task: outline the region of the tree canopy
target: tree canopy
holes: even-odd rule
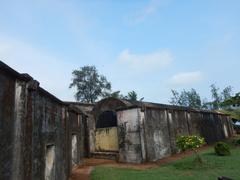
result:
[[[219,88],[214,84],[213,83],[210,87],[211,97],[212,95],[212,99],[213,100],[209,101],[205,98],[203,100],[193,87],[190,91],[182,90],[184,91],[179,92],[175,90],[171,90],[172,94],[172,96],[170,102],[171,104],[176,105],[195,108],[209,109],[214,110],[218,110],[224,108],[226,105],[227,104],[233,101],[235,102],[234,98],[232,99],[231,100],[232,91],[232,87],[230,86],[225,87],[220,93],[220,88]],[[239,97],[235,97],[235,99],[237,98]]]
[[[238,93],[236,93],[235,96],[231,97],[230,97],[223,102],[222,105],[225,106],[231,106],[240,105],[240,92]]]
[[[128,100],[137,101],[137,97],[138,99],[137,94],[134,90],[129,92],[128,91],[127,95],[125,95],[121,94],[121,93],[120,91],[116,91],[106,95],[105,97],[113,97],[115,98]]]
[[[213,101],[207,103],[209,104],[211,109],[215,110],[219,110],[220,108],[224,108],[223,103],[225,101],[231,97],[232,93],[232,87],[230,86],[225,87],[222,91],[223,92],[219,92],[220,90],[221,89],[215,86],[217,85],[213,84],[209,87],[211,88],[212,100]]]
[[[220,94],[219,93],[219,88],[217,88],[215,84],[213,84],[209,87],[211,88],[211,92],[213,101],[211,102],[212,108],[213,109],[219,109],[221,101],[222,101],[222,98]]]
[[[125,99],[125,96],[123,94],[122,95],[120,91],[115,91],[111,93],[106,95],[105,98],[110,97],[121,99]]]
[[[128,100],[137,101],[137,93],[134,91],[132,91],[128,93],[127,98]]]
[[[95,66],[84,66],[79,69],[80,70],[75,70],[72,72],[73,78],[72,77],[72,82],[69,87],[70,88],[71,88],[75,87],[76,89],[75,97],[77,101],[92,103],[94,103],[98,98],[103,97],[104,97],[111,92],[111,83],[107,81],[106,77],[102,75],[99,74]]]
[[[201,108],[202,105],[200,96],[196,91],[196,90],[192,88],[190,91],[183,90],[181,93],[180,91],[180,93],[175,90],[171,90],[173,96],[172,97],[170,101],[171,104],[176,105],[188,107],[195,108]]]

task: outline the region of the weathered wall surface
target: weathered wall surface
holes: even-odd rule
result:
[[[14,112],[15,90],[15,81],[13,77],[6,76],[8,75],[2,71],[0,71],[0,140],[0,172],[0,179],[10,179],[11,175],[10,171],[13,167],[13,156],[12,158],[14,143],[13,145],[14,131]]]
[[[29,160],[33,162],[32,167],[32,171],[29,171],[29,178],[31,177],[30,173],[32,172],[32,177],[40,180],[45,178],[44,172],[46,167],[45,160],[47,152],[47,146],[53,146],[55,159],[54,159],[52,172],[54,179],[66,179],[68,174],[65,169],[70,157],[64,156],[67,150],[68,150],[67,145],[66,119],[62,118],[62,113],[65,109],[60,103],[56,103],[55,101],[50,99],[40,92],[36,91],[31,93],[31,100],[27,102],[30,103],[32,108],[29,112],[33,117],[28,119],[30,124],[32,121],[32,128],[27,130],[33,131],[28,134],[29,142],[32,138],[32,144],[33,145],[29,144],[29,151],[24,153],[31,154],[32,159]],[[26,169],[29,168],[27,165]]]
[[[170,155],[171,153],[170,141],[170,136],[168,126],[168,122],[166,110],[148,109],[146,109],[145,131],[146,146],[147,156],[147,161],[155,161],[162,158]]]
[[[89,152],[91,153],[95,152],[95,130],[96,126],[94,116],[91,114],[88,118],[88,124],[87,122],[88,126],[88,133],[89,141],[88,139],[89,145]],[[89,155],[90,157],[90,154]]]
[[[69,108],[66,114],[67,116],[66,120],[67,120],[66,126],[66,130],[67,140],[66,138],[67,146],[66,153],[68,153],[68,156],[70,160],[68,162],[68,172],[70,172],[73,167],[82,163],[82,159],[84,156],[84,150],[85,152],[84,145],[84,136],[85,138],[84,129],[84,123],[86,120],[86,116],[83,114],[75,110],[76,109]],[[65,115],[63,112],[63,116]]]
[[[205,138],[207,143],[212,143],[223,139],[233,135],[232,125],[228,116],[212,112],[196,111],[190,111],[174,108],[170,109],[146,107],[142,112],[139,108],[130,109],[126,108],[117,112],[118,124],[119,130],[118,134],[119,138],[119,162],[126,162],[139,163],[145,161],[155,161],[178,152],[176,145],[176,138],[182,135],[199,135]]]
[[[94,104],[85,103],[73,102],[65,102],[79,109],[85,114],[88,116],[83,116],[82,120],[81,133],[82,134],[81,137],[82,138],[80,147],[80,151],[81,157],[90,157],[90,154],[94,152],[95,152],[95,131],[96,127],[94,115],[92,113],[92,109],[94,108]]]
[[[190,130],[188,118],[188,113],[184,111],[168,110],[166,110],[168,115],[167,117],[168,123],[168,127],[170,138],[169,142],[170,140],[171,151],[172,153],[176,153],[178,150],[176,146],[176,140],[178,136],[183,135],[189,135],[189,128]]]
[[[70,108],[65,104],[43,89],[39,86],[38,82],[34,81],[29,75],[23,75],[18,73],[0,62],[0,144],[0,179],[9,180],[28,180],[32,179],[36,180],[51,179],[55,179],[64,180],[68,178],[72,165],[72,134],[76,135],[76,157],[74,160],[75,164],[80,164],[80,154],[79,150],[81,138],[81,117],[86,118],[83,114]]]
[[[118,139],[119,147],[119,161],[124,162],[139,163],[147,161],[155,161],[175,153],[179,151],[176,146],[176,138],[182,135],[199,135],[205,138],[207,143],[212,143],[223,139],[233,135],[233,128],[228,116],[212,111],[205,111],[182,107],[160,104],[135,101],[129,101],[112,98],[108,98],[101,101],[95,105],[94,110],[95,119],[101,115],[101,113],[109,111],[117,112]]]
[[[170,154],[178,152],[176,145],[176,140],[178,136],[185,135],[199,135],[205,138],[207,143],[212,143],[229,137],[233,135],[232,125],[228,116],[212,112],[196,111],[190,111],[182,110],[174,108],[170,109],[158,108],[146,108],[145,113],[145,132],[147,160],[150,161],[154,161],[170,155]]]
[[[202,130],[201,125],[202,127],[202,114],[197,112],[187,112],[187,115],[189,131],[190,134],[201,135]]]
[[[99,152],[106,151],[118,151],[118,136],[117,127],[110,127],[108,128],[100,128],[96,129],[95,136],[95,143],[96,148],[95,151],[101,151]]]
[[[121,110],[117,112],[118,128],[119,148],[119,161],[122,162],[140,163],[143,161],[142,150],[140,125],[141,117],[140,108],[133,108],[135,109]]]

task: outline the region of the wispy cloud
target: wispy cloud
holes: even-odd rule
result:
[[[165,0],[151,0],[141,11],[137,13],[137,14],[133,19],[134,23],[139,23],[143,21],[148,17],[156,12],[160,7],[162,5],[165,3]]]
[[[203,79],[203,75],[202,72],[198,71],[195,71],[191,72],[184,72],[176,74],[171,77],[169,81],[171,85],[180,86],[186,85],[190,85],[201,81]]]
[[[168,66],[171,62],[173,58],[172,54],[167,50],[159,50],[154,52],[143,54],[136,54],[132,53],[127,49],[126,49],[119,54],[118,58],[118,62],[124,65],[124,67],[130,68],[132,70],[140,72],[145,72],[157,70],[162,69]]]
[[[71,78],[71,72],[75,66],[66,62],[68,61],[61,60],[57,57],[37,47],[35,47],[31,44],[15,38],[14,39],[0,33],[0,59],[21,73],[27,73],[40,82],[40,85],[49,91],[56,96],[62,99],[67,100],[72,99],[73,95],[71,91],[68,88]]]

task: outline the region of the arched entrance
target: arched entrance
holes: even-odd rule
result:
[[[115,111],[111,111],[109,110],[101,113],[98,117],[96,121],[96,125],[95,142],[95,147],[97,152],[102,152],[106,151],[117,152],[118,150],[118,142],[117,123],[117,116]]]

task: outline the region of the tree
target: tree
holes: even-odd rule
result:
[[[225,100],[222,104],[222,106],[231,106],[240,105],[240,92],[238,93],[236,93],[236,95]]]
[[[221,94],[222,94],[222,97],[223,101],[224,101],[231,98],[232,94],[232,86],[228,86],[224,88]]]
[[[240,92],[238,93],[236,93],[235,96],[232,97],[228,99],[221,103],[221,106],[224,108],[220,111],[226,114],[228,114],[232,117],[231,118],[240,120]],[[234,107],[236,108],[233,108]]]
[[[134,91],[132,91],[128,93],[127,98],[128,100],[137,101],[137,93]]]
[[[116,91],[109,94],[110,95],[105,96],[105,98],[110,97],[112,97],[120,99],[125,99],[126,98],[122,93],[121,95],[120,91]]]
[[[219,93],[219,89],[220,90],[215,84],[213,84],[210,86],[211,90],[213,102],[212,100],[211,104],[211,108],[214,110],[218,110],[222,107],[225,107],[223,106],[222,106],[224,101],[225,101],[230,98],[231,98],[232,92],[232,87],[230,86],[225,87],[221,93]]]
[[[126,95],[121,94],[121,92],[119,91],[114,91],[114,92],[107,94],[105,94],[107,95],[103,97],[105,98],[109,97],[113,97],[115,98],[128,100],[137,101],[137,93],[134,91],[128,92],[128,94]]]
[[[75,70],[72,72],[73,78],[72,77],[72,82],[69,87],[70,88],[76,87],[77,91],[75,95],[76,100],[79,101],[83,102],[94,103],[99,97],[103,97],[110,93],[111,89],[111,83],[107,81],[106,77],[102,75],[99,75],[97,70],[95,66],[85,66],[78,69],[80,70]]]
[[[211,104],[212,106],[211,102],[209,102],[205,97],[202,101],[202,107],[200,108],[208,110],[211,109]]]
[[[174,105],[185,106],[187,107],[188,106],[188,102],[187,95],[186,91],[184,90],[181,92],[180,93],[175,90],[171,90],[173,97],[171,99],[170,103]]]
[[[171,99],[170,103],[174,105],[176,105],[188,107],[197,108],[201,108],[201,100],[200,96],[196,91],[196,90],[192,88],[190,91],[183,90],[181,93],[180,91],[180,93],[175,90],[171,90],[173,97]]]
[[[195,108],[200,108],[214,110],[220,110],[218,109],[227,107],[227,104],[232,103],[230,102],[234,99],[231,99],[232,95],[232,87],[230,86],[225,87],[221,93],[220,90],[215,84],[213,84],[209,87],[211,88],[212,101],[208,101],[206,98],[202,100],[199,94],[193,88],[189,91],[184,90],[180,92],[178,92],[175,90],[171,90],[172,94],[172,96],[170,102],[171,104],[176,105]],[[235,98],[236,99],[237,98],[237,94]]]
[[[175,90],[171,90],[172,96],[170,101],[169,102],[170,104],[175,105],[180,105],[181,107],[182,102],[181,104],[180,98],[180,94]]]
[[[219,93],[219,88],[215,86],[217,85],[213,84],[209,87],[211,88],[212,97],[213,101],[211,102],[212,106],[212,109],[217,110],[220,108],[220,104],[222,100],[222,98],[220,94]]]
[[[200,96],[196,91],[195,89],[191,89],[191,91],[187,92],[188,102],[188,106],[194,108],[199,108],[197,109],[201,108],[201,100]]]

